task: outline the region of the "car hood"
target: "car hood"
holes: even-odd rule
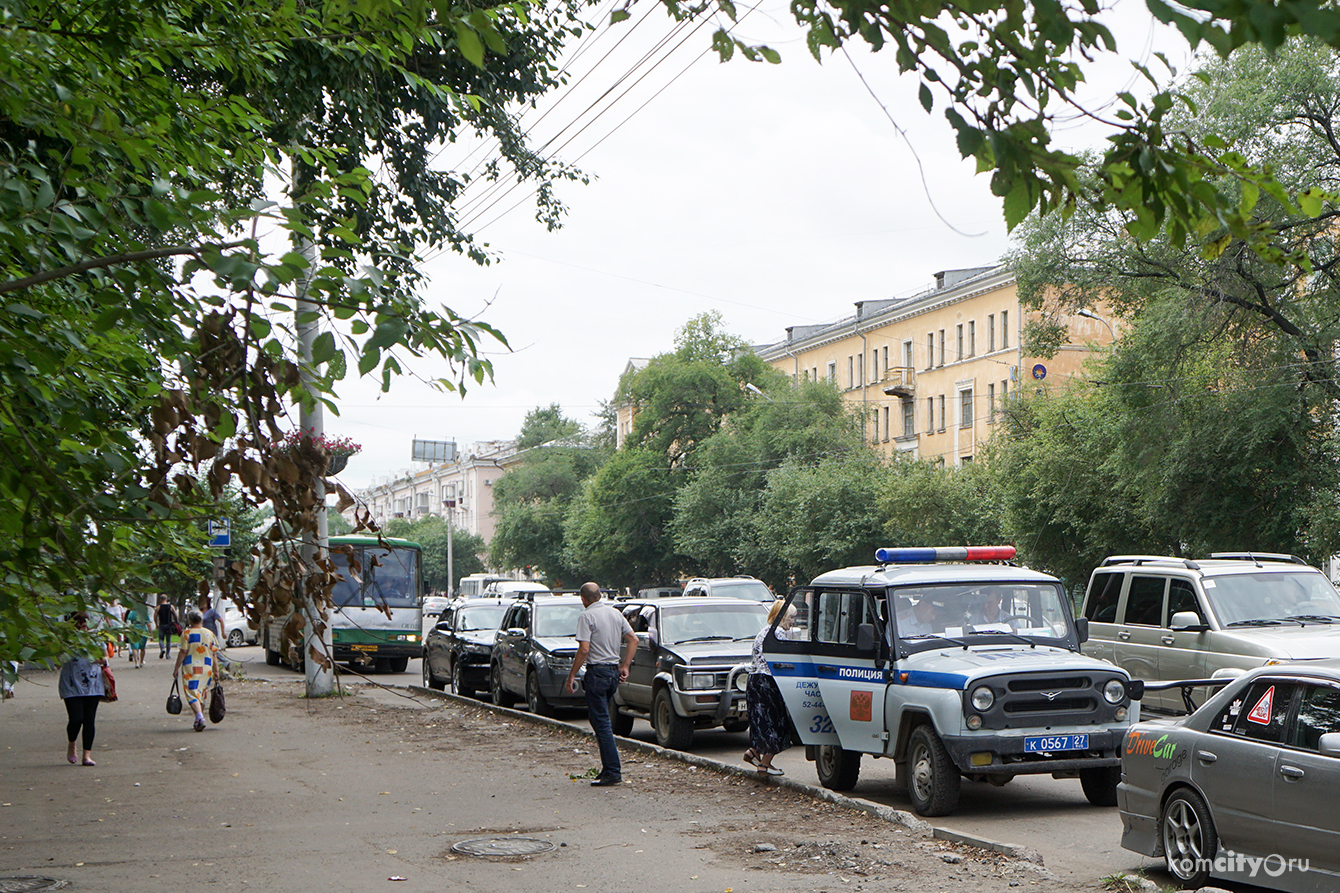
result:
[[[715,664],[730,665],[749,662],[751,658],[752,638],[745,642],[737,642],[726,640],[700,642],[680,643],[668,646],[662,646],[662,650],[678,657],[686,664],[695,665]]]
[[[1107,674],[1126,676],[1125,671],[1109,663],[1059,648],[1040,646],[1036,648],[992,646],[988,648],[971,648],[965,652],[961,647],[918,652],[896,663],[891,669],[894,675],[901,671],[911,674],[932,673],[942,676],[947,674],[961,677],[964,686],[972,679],[1010,673],[1044,672],[1052,674],[1077,671],[1084,672],[1099,670]],[[907,681],[915,685],[916,680],[912,678]]]
[[[1259,656],[1289,659],[1313,659],[1333,657],[1340,653],[1340,623],[1334,624],[1311,624],[1304,626],[1293,624],[1277,627],[1255,627],[1226,629],[1210,634],[1217,638],[1240,643],[1249,647],[1241,649],[1217,645],[1211,650],[1223,653],[1237,651],[1248,653],[1260,649]]]
[[[533,640],[534,647],[555,654],[575,654],[578,648],[577,640],[573,637],[538,637]]]

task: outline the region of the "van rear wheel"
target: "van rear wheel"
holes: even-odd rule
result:
[[[920,816],[931,817],[951,814],[956,810],[959,800],[961,776],[936,732],[928,725],[920,725],[912,732],[908,747],[908,760],[909,772],[908,793],[914,809]]]
[[[862,753],[846,750],[834,745],[820,745],[816,760],[816,770],[821,786],[832,790],[841,791],[851,790],[858,783]]]

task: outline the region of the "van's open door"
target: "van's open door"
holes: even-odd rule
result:
[[[802,743],[808,745],[840,745],[840,740],[828,713],[820,686],[812,649],[814,644],[812,623],[814,594],[810,589],[799,589],[792,592],[784,609],[764,642],[763,652]]]

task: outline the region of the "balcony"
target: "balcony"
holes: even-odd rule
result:
[[[915,396],[915,384],[916,374],[913,367],[890,367],[885,370],[880,383],[880,387],[886,395],[908,398]]]

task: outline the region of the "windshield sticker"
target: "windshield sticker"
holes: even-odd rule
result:
[[[872,715],[873,693],[867,690],[853,690],[850,694],[849,714],[852,721],[859,722],[872,722]]]
[[[1273,684],[1265,693],[1249,713],[1247,717],[1248,721],[1266,725],[1271,721],[1274,688]]]
[[[1201,583],[1204,589],[1211,589],[1216,588],[1216,584],[1214,580],[1210,579],[1202,579]]]

